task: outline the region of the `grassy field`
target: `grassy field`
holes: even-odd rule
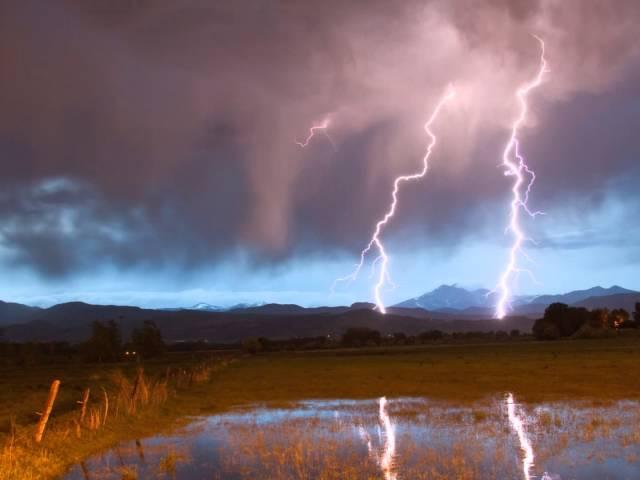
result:
[[[68,428],[69,420],[77,415],[82,390],[88,386],[98,392],[102,386],[114,393],[113,374],[121,369],[130,378],[134,375],[135,365],[48,365],[0,370],[0,423],[4,448],[0,461],[0,478],[49,478],[61,474],[70,465],[122,439],[140,437],[175,427],[185,416],[223,411],[233,407],[259,402],[285,402],[313,398],[356,398],[414,396],[445,398],[463,402],[512,391],[521,400],[532,401],[574,399],[607,400],[640,398],[640,342],[636,339],[613,339],[594,341],[538,342],[510,342],[498,344],[428,346],[257,355],[253,357],[243,356],[223,368],[217,369],[204,381],[173,386],[165,403],[139,410],[135,415],[112,416],[104,428],[94,431],[83,431],[81,440]],[[29,439],[37,419],[34,412],[41,410],[52,378],[61,378],[62,384],[50,427],[41,446],[34,446]],[[175,371],[186,370],[197,361],[188,355],[169,355],[161,360],[144,365],[145,375],[162,379],[168,365]],[[11,436],[13,418],[16,434]]]
[[[425,396],[465,401],[499,393],[512,392],[527,401],[574,399],[601,399],[640,398],[640,342],[636,340],[603,340],[597,341],[535,342],[427,347],[417,350],[400,348],[336,353],[261,356],[238,363],[223,373],[219,381],[223,387],[216,393],[213,405],[223,408],[233,404],[261,401],[285,401],[302,398],[369,398],[381,396]]]

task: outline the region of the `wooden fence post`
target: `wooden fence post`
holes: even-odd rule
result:
[[[86,413],[86,409],[89,398],[90,392],[90,388],[88,388],[84,391],[82,400],[78,402],[81,405],[81,409],[79,421],[81,423],[83,423]]]
[[[40,443],[42,439],[43,435],[45,429],[56,398],[57,396],[60,384],[60,380],[55,379],[52,383],[50,389],[49,395],[43,411],[37,425],[35,434],[34,439],[36,443]]]

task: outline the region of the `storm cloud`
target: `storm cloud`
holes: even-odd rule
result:
[[[636,1],[390,1],[316,2],[259,1],[30,1],[3,2],[0,8],[0,242],[3,261],[55,279],[106,264],[125,269],[148,264],[186,269],[214,264],[241,250],[257,265],[274,265],[293,258],[357,254],[388,203],[393,176],[417,169],[427,146],[423,126],[439,96],[451,82],[459,93],[433,126],[439,137],[428,178],[403,190],[399,215],[387,234],[401,244],[454,248],[464,238],[486,238],[503,232],[509,183],[498,166],[511,119],[516,113],[515,89],[535,73],[540,55],[533,33],[545,39],[550,72],[532,98],[532,115],[523,132],[523,149],[539,176],[531,201],[550,214],[578,212],[586,203],[598,208],[612,195],[638,202],[637,182],[624,182],[612,193],[611,182],[626,175],[639,180],[640,54],[637,38],[640,4]],[[335,148],[320,135],[303,150],[294,142],[307,136],[309,126],[328,117]]]

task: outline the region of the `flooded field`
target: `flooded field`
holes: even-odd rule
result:
[[[384,398],[365,400],[306,401],[284,406],[259,406],[204,418],[195,418],[189,426],[170,436],[161,436],[124,443],[73,468],[65,478],[69,480],[170,478],[183,479],[371,479],[398,480],[429,479],[437,480],[506,479],[582,480],[640,479],[640,402],[623,401],[606,403],[573,402],[569,403],[521,404],[510,393],[502,397],[471,404],[458,404],[421,398]]]

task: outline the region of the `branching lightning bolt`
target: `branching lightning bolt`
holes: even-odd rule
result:
[[[374,261],[374,266],[378,264],[378,278],[374,288],[374,295],[376,307],[382,314],[387,313],[382,297],[382,290],[385,284],[391,283],[388,269],[389,259],[381,239],[382,230],[394,215],[398,204],[398,194],[402,183],[423,178],[427,173],[429,166],[429,159],[437,140],[431,128],[445,104],[455,96],[454,87],[449,87],[447,91],[439,101],[424,127],[426,132],[430,139],[425,156],[423,158],[423,167],[419,172],[412,174],[399,176],[395,178],[393,185],[392,198],[391,204],[382,219],[377,222],[371,239],[360,255],[360,260],[352,273],[347,276],[335,280],[332,289],[333,290],[338,282],[353,281],[357,278],[364,264],[367,254],[375,247],[379,254]]]
[[[305,140],[301,142],[297,140],[295,143],[302,148],[304,148],[308,146],[311,140],[315,137],[317,132],[318,132],[324,135],[335,149],[336,149],[335,143],[328,133],[327,130],[330,124],[330,119],[327,117],[320,123],[309,128],[309,133]]]
[[[542,39],[536,36],[541,48],[540,66],[535,78],[518,89],[516,95],[520,104],[520,114],[513,124],[511,130],[511,134],[503,153],[502,166],[506,167],[505,175],[515,177],[512,189],[512,199],[510,203],[510,221],[507,230],[513,233],[513,242],[509,252],[508,261],[506,266],[500,277],[497,288],[499,297],[496,307],[495,316],[501,320],[506,315],[511,295],[509,284],[512,277],[516,274],[526,270],[518,267],[518,256],[523,254],[522,245],[526,238],[520,223],[520,210],[534,217],[544,212],[531,211],[528,205],[529,196],[533,185],[536,179],[535,173],[530,169],[520,151],[518,133],[526,119],[528,111],[527,99],[530,92],[541,85],[544,74],[548,71],[545,56],[545,45]],[[525,177],[530,179],[526,182]]]

